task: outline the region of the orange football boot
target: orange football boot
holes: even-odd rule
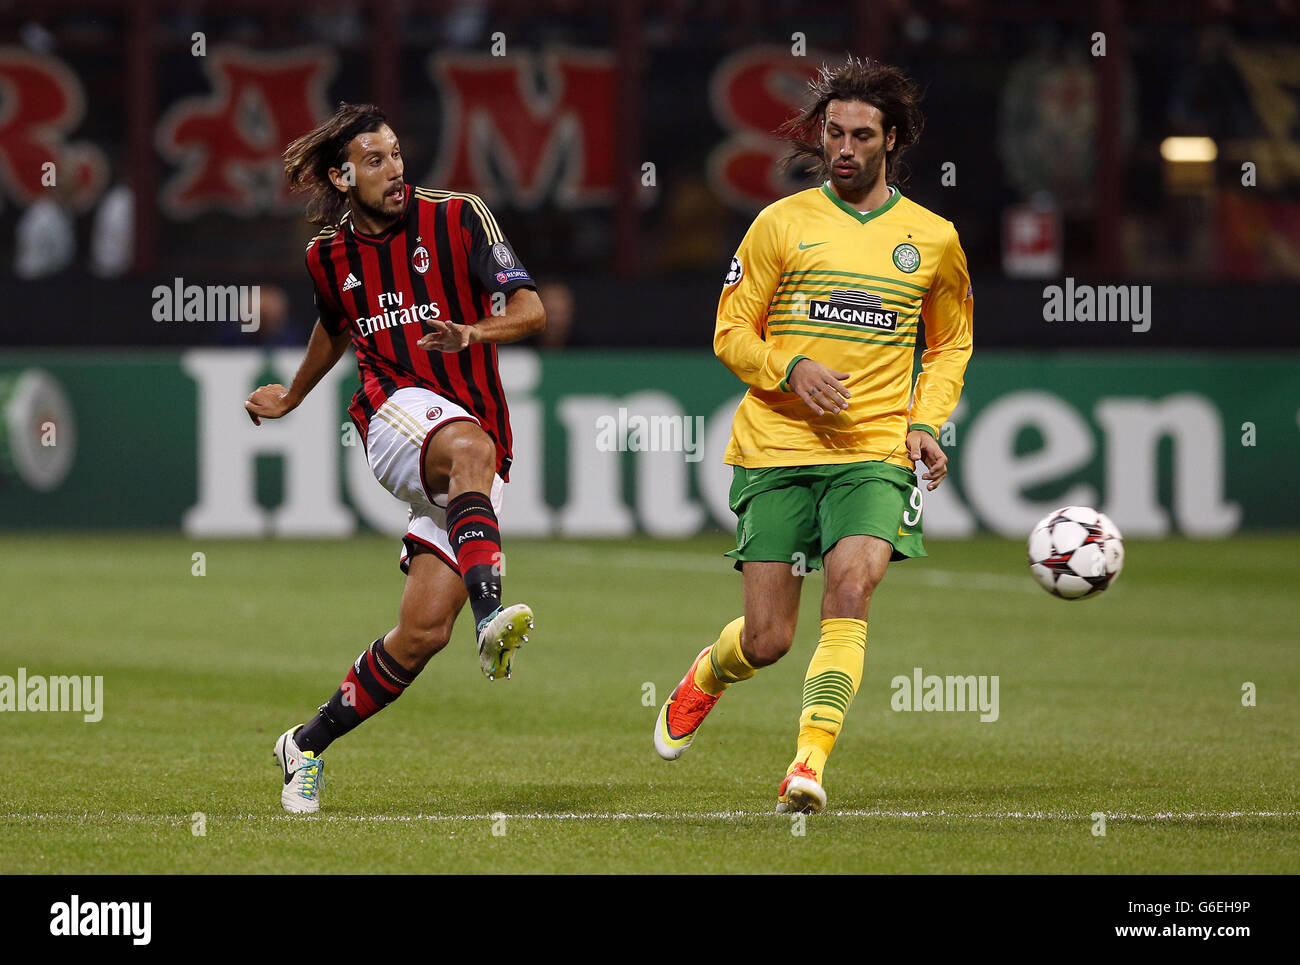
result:
[[[660,710],[655,728],[654,743],[657,751],[664,760],[676,760],[691,746],[698,729],[721,695],[711,696],[703,691],[695,682],[695,671],[700,661],[707,658],[712,646],[701,651],[686,674]]]

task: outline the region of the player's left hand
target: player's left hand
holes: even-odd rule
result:
[[[461,351],[471,343],[471,326],[457,324],[447,320],[435,319],[425,322],[433,331],[425,334],[417,342],[418,347],[427,351],[438,351],[452,353]]]
[[[927,491],[933,491],[946,478],[948,458],[932,435],[922,430],[911,430],[906,437],[906,446],[909,458],[916,462],[922,462],[929,469],[921,478],[930,481],[927,485]]]

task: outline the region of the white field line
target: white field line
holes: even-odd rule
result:
[[[546,812],[416,815],[340,815],[238,814],[234,815],[208,814],[206,818],[213,821],[247,821],[252,822],[310,820],[345,823],[420,822],[443,823],[506,820],[561,821],[667,821],[722,820],[771,817],[786,819],[790,816],[769,811],[734,810],[710,812]],[[1090,822],[1092,815],[1060,812],[1022,811],[988,812],[957,812],[942,810],[827,810],[814,818],[867,818],[910,819],[943,818],[974,820],[1077,821]],[[0,821],[84,821],[93,817],[133,823],[182,825],[191,823],[191,815],[113,813],[101,811],[74,813],[0,813]],[[1300,811],[1205,811],[1201,812],[1106,813],[1107,819],[1146,822],[1251,818],[1300,818]]]
[[[562,561],[594,566],[667,570],[728,576],[733,574],[730,561],[707,554],[629,550],[595,551],[583,548],[561,548]],[[1027,571],[1023,579],[1005,574],[928,569],[923,560],[916,560],[903,567],[895,566],[888,571],[886,582],[970,589],[1036,593],[1040,592]]]

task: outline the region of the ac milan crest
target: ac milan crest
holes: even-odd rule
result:
[[[426,415],[427,420],[431,421],[435,421],[440,418],[443,410],[439,407],[432,407],[427,410]]]
[[[428,251],[422,244],[413,251],[411,262],[412,266],[422,275],[427,272],[430,266],[431,259]]]

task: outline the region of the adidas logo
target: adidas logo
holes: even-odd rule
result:
[[[346,292],[361,285],[361,283],[350,271],[342,287],[342,291]]]

